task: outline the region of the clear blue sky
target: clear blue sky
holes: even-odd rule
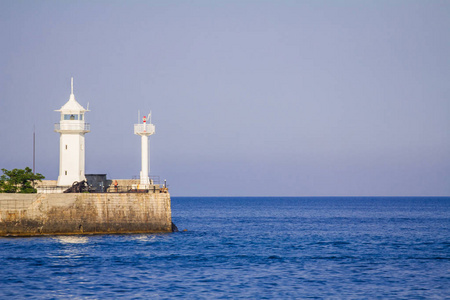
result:
[[[31,166],[33,124],[36,128],[36,170],[50,179],[57,179],[59,159],[59,135],[53,131],[53,124],[59,121],[57,110],[70,98],[70,77],[74,76],[74,93],[78,102],[91,110],[86,117],[92,131],[86,135],[86,173],[107,173],[109,178],[130,178],[140,173],[140,137],[133,135],[133,124],[137,122],[137,112],[152,111],[157,133],[150,138],[151,174],[167,179],[173,195],[309,196],[372,195],[450,195],[450,1],[115,1],[1,1],[0,7],[0,167],[10,169]]]

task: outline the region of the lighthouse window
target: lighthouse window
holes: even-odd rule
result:
[[[78,115],[70,114],[65,114],[64,116],[64,120],[78,120],[79,115],[78,117]]]
[[[83,120],[83,115],[81,113],[79,116],[80,118],[78,119]]]
[[[65,171],[65,175],[67,175],[67,171]]]

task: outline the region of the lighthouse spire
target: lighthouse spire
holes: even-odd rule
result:
[[[73,77],[71,77],[71,95],[73,95]]]

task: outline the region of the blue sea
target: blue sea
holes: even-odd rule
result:
[[[112,298],[135,299],[292,299],[315,298],[350,299],[450,299],[450,198],[405,197],[401,198],[340,197],[294,198],[256,197],[244,198],[172,197],[172,219],[181,232],[162,234],[146,234],[83,236],[63,236],[24,238],[0,238],[0,299],[97,299]]]

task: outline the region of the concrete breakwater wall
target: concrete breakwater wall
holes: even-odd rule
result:
[[[67,194],[0,194],[0,236],[27,236],[51,234],[94,234],[117,233],[162,232],[170,232],[172,228],[170,195],[166,193],[71,193]]]

